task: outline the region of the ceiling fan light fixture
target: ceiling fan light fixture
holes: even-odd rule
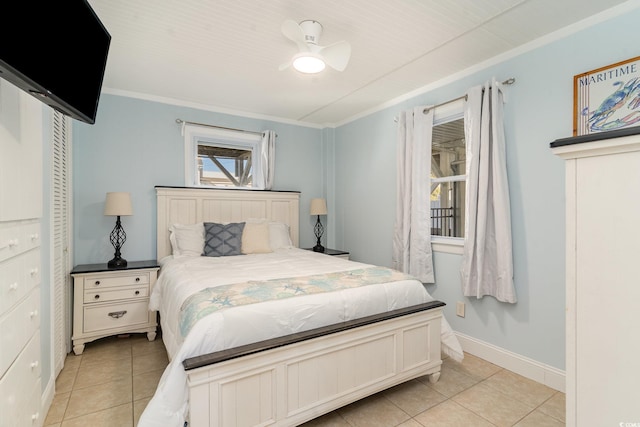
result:
[[[318,73],[324,70],[326,66],[325,61],[319,56],[311,53],[305,52],[304,53],[300,53],[294,56],[292,63],[293,67],[298,71],[307,74],[313,74]]]

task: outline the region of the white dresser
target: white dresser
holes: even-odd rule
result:
[[[640,128],[625,131],[558,140],[551,144],[553,153],[566,159],[566,421],[569,427],[635,425],[640,423],[640,138]]]
[[[76,266],[72,271],[74,303],[73,330],[73,350],[76,355],[82,354],[86,343],[108,336],[129,333],[146,333],[149,341],[153,341],[156,337],[157,315],[155,311],[149,311],[149,298],[157,277],[159,265],[155,260],[129,262],[125,268],[109,269],[106,264],[89,264]]]
[[[40,275],[40,223],[36,221],[0,223],[0,375],[0,426],[4,427],[41,425],[40,403],[41,389],[41,357],[39,328],[40,322],[40,299],[39,295]]]
[[[0,108],[2,115],[0,122],[0,427],[41,427],[46,414],[41,413],[42,380],[41,339],[40,335],[41,313],[40,288],[41,284],[41,258],[42,174],[42,107],[39,102],[11,85],[0,79]]]

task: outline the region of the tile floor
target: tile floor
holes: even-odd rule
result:
[[[440,380],[432,385],[426,377],[413,380],[347,406],[303,425],[306,427],[358,427],[487,426],[552,427],[565,425],[565,397],[562,393],[501,368],[474,356],[467,354],[462,364],[446,358],[443,364]],[[149,343],[144,334],[133,334],[127,338],[109,337],[87,344],[81,356],[71,354],[67,357],[64,368],[56,381],[56,394],[44,424],[45,427],[73,427],[77,426],[106,427],[134,427],[152,395],[168,361],[161,338]]]

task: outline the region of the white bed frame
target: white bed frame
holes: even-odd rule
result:
[[[442,303],[437,302],[375,318],[361,319],[343,324],[334,325],[308,334],[297,334],[239,349],[233,349],[189,359],[182,363],[187,371],[189,392],[189,427],[274,426],[295,426],[380,391],[417,377],[428,375],[432,383],[440,377]],[[292,192],[157,187],[157,259],[170,255],[169,228],[172,223],[191,224],[202,221],[221,222],[242,221],[251,218],[265,218],[289,224],[293,245],[299,245],[299,192]]]

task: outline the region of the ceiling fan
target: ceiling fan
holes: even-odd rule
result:
[[[327,46],[320,46],[318,43],[323,28],[319,22],[312,20],[307,20],[297,23],[291,20],[287,20],[283,24],[281,29],[283,34],[298,45],[299,52],[289,61],[283,64],[279,67],[280,71],[287,69],[289,66],[293,66],[298,71],[311,74],[321,72],[327,64],[332,68],[338,71],[342,71],[347,67],[351,52],[351,47],[349,43],[345,41],[341,41]]]

